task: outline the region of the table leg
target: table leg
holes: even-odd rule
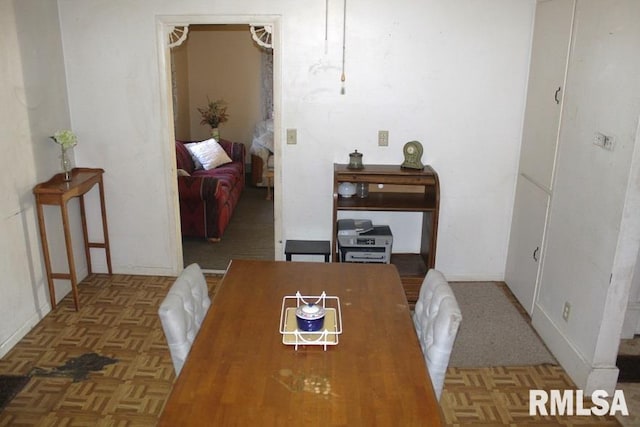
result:
[[[88,232],[87,227],[85,206],[84,199],[84,195],[80,195],[79,200],[81,217],[81,221],[83,233],[85,253],[86,262],[87,264],[88,274],[92,274],[92,267],[90,249],[88,237]]]
[[[51,262],[46,234],[45,221],[44,219],[43,206],[38,200],[36,200],[39,228],[42,245],[47,279],[50,297],[51,307],[52,310],[56,308],[56,304],[55,291],[53,279],[52,274]]]
[[[272,179],[273,178],[269,177],[267,179],[267,194],[266,198],[267,200],[271,200],[272,198],[271,191]]]
[[[72,290],[76,312],[79,310],[79,298],[77,286],[77,278],[75,268],[75,260],[74,262],[72,243],[70,232],[68,213],[66,203],[62,203],[61,208],[63,224],[63,228],[68,262],[69,272]]]
[[[104,241],[104,246],[108,271],[109,274],[112,274],[112,266],[110,252],[109,236],[108,231],[106,212],[104,192],[104,188],[102,178],[100,178],[99,185],[100,203],[103,229]]]

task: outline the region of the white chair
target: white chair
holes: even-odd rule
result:
[[[429,374],[438,400],[439,400],[443,389],[445,376],[451,353],[462,317],[456,298],[442,273],[434,269],[430,269],[423,282],[415,308],[413,319],[416,330],[422,349]]]
[[[171,355],[175,371],[177,376],[180,372],[211,303],[205,278],[198,264],[192,264],[185,268],[171,287],[167,295],[160,306],[158,312]]]

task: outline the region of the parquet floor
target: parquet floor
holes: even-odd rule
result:
[[[0,361],[0,374],[27,374],[33,367],[52,368],[63,364],[70,358],[93,352],[117,359],[117,363],[105,367],[102,371],[92,372],[87,380],[73,383],[70,378],[32,377],[27,385],[0,414],[0,426],[152,426],[156,424],[175,377],[169,353],[157,314],[158,307],[175,278],[120,275],[92,275],[80,285],[80,312],[74,312],[71,296],[66,297],[58,308],[44,319]],[[559,425],[572,426],[619,426],[613,418],[591,417],[529,417],[528,412],[528,392],[530,388],[553,389],[576,388],[563,370],[556,366],[513,367],[449,369],[441,402],[447,425],[454,426],[478,425],[545,426]],[[207,280],[212,294],[221,276],[208,276]]]

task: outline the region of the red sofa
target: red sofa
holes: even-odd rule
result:
[[[191,237],[203,237],[212,241],[219,241],[228,225],[245,185],[245,158],[246,150],[245,145],[220,139],[219,143],[233,161],[210,170],[196,169],[193,159],[184,144],[192,141],[176,141],[176,154],[177,168],[187,172],[191,176],[178,176],[178,187],[182,236]]]

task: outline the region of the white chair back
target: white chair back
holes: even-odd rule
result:
[[[180,372],[211,303],[205,278],[198,264],[192,264],[185,268],[171,287],[167,295],[160,306],[158,312],[171,355],[176,375]]]
[[[438,400],[439,400],[444,386],[445,377],[451,353],[462,317],[457,301],[450,286],[441,272],[431,268],[427,274],[421,286],[419,297],[415,307],[413,319],[416,330],[422,349],[429,374]]]

